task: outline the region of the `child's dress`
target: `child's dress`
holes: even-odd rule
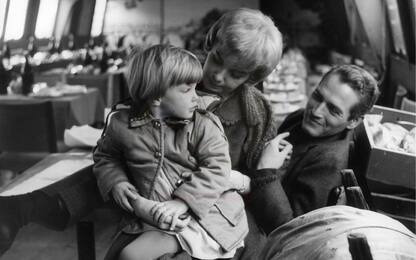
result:
[[[243,241],[236,247],[233,250],[226,252],[222,250],[220,245],[214,240],[208,234],[195,219],[191,216],[189,224],[184,230],[179,233],[164,231],[167,233],[175,235],[184,251],[185,251],[193,257],[203,259],[232,258],[234,255],[236,250],[244,245]],[[170,200],[175,187],[171,185],[167,177],[162,170],[158,175],[154,185],[154,193],[149,199],[156,201],[165,201]]]

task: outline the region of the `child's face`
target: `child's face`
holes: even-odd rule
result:
[[[160,107],[161,111],[162,117],[173,117],[185,119],[188,119],[192,117],[194,112],[197,108],[197,103],[198,97],[196,94],[195,89],[196,83],[191,84],[182,84],[168,88],[167,92],[161,99]]]
[[[242,66],[236,67],[237,62],[236,58],[231,55],[226,56],[221,54],[221,50],[216,47],[214,47],[208,54],[206,61],[203,68],[203,83],[205,88],[221,96],[226,96],[228,95],[240,86],[247,81],[250,75],[249,72],[243,70]]]

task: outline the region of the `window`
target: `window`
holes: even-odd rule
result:
[[[59,0],[41,0],[40,2],[39,9],[37,17],[35,33],[36,38],[49,38],[52,36],[55,24],[56,17],[58,8]]]
[[[5,21],[5,17],[7,4],[7,0],[0,0],[0,40],[3,33],[3,30]]]
[[[93,19],[91,32],[91,36],[99,36],[102,32],[102,28],[104,20],[104,17],[106,5],[107,0],[96,0],[95,4],[94,13]]]
[[[401,24],[400,15],[398,7],[396,0],[386,0],[388,15],[389,19],[387,20],[389,21],[392,34],[393,44],[395,52],[395,53],[404,55],[406,56],[407,54],[405,46],[404,37],[402,28]]]
[[[18,40],[23,36],[26,18],[27,9],[29,0],[14,0],[9,2],[9,7],[7,15],[7,19],[6,24],[4,40]]]

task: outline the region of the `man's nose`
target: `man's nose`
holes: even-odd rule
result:
[[[325,112],[326,106],[324,102],[321,102],[317,104],[313,107],[312,112],[312,114],[316,117],[322,117]]]

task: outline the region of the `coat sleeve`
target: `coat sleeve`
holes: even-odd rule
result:
[[[341,176],[340,171],[348,167],[348,149],[342,149],[342,147],[335,147],[335,144],[324,148],[311,149],[308,155],[306,155],[302,166],[299,173],[291,173],[287,176],[288,180],[287,185],[290,185],[290,199],[293,212],[295,217],[316,209],[327,206],[331,193],[333,189],[342,185]],[[290,179],[291,175],[296,176],[296,179]]]
[[[281,178],[283,174],[282,170],[274,169],[262,169],[260,170],[256,170],[250,175],[252,176],[251,183],[251,191],[246,198],[246,202],[248,207],[255,219],[257,224],[261,227],[267,235],[277,227],[287,222],[293,218],[293,212],[288,198],[284,190],[281,182]]]
[[[197,159],[198,165],[198,170],[193,172],[192,180],[185,182],[174,191],[173,196],[177,197],[185,201],[192,211],[200,218],[205,215],[218,199],[223,192],[230,189],[229,178],[231,167],[231,162],[228,147],[228,143],[221,125],[215,116],[211,114],[214,119],[201,115],[196,116],[194,129],[190,137],[190,143],[195,144],[192,150],[193,156]]]
[[[94,150],[93,157],[94,162],[93,171],[97,179],[98,187],[102,196],[105,201],[109,200],[109,194],[115,184],[125,181],[129,181],[125,171],[126,169],[122,153],[123,153],[121,144],[117,140],[117,124],[121,124],[121,122],[117,122],[117,119],[108,121],[103,134]]]
[[[269,233],[279,226],[289,221],[293,218],[313,210],[327,206],[328,200],[332,190],[341,185],[341,177],[339,172],[347,166],[347,159],[339,148],[336,154],[330,146],[320,151],[320,152],[315,149],[311,149],[308,154],[304,156],[303,160],[299,161],[299,166],[293,171],[287,174],[283,182],[281,176],[287,173],[279,172],[282,170],[270,169],[257,170],[252,179],[252,190],[249,196],[248,203],[250,208],[255,216],[256,220],[262,227],[266,233]],[[283,186],[287,187],[284,190]]]

